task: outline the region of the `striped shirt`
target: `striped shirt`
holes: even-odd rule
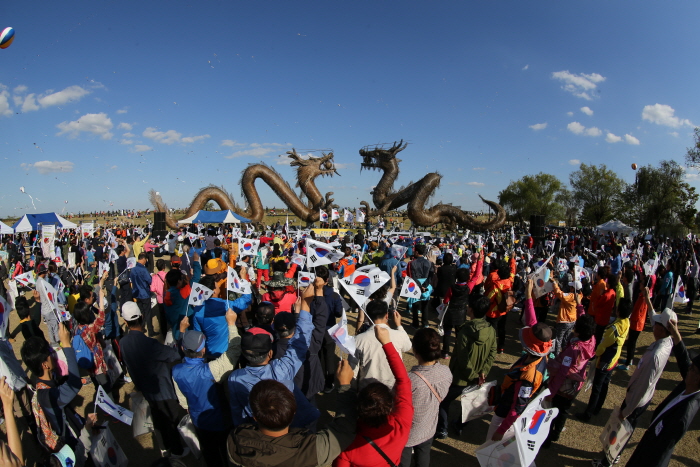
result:
[[[408,374],[411,381],[414,413],[410,434],[406,446],[411,447],[423,443],[434,436],[437,424],[440,401],[446,397],[453,378],[448,367],[439,363],[423,366],[419,365],[414,366]],[[435,396],[424,380],[414,373],[420,373],[433,387],[439,396],[439,401]]]

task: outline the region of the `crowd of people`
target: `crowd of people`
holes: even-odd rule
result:
[[[627,236],[582,229],[550,230],[545,238],[535,239],[525,229],[505,228],[495,232],[453,232],[435,236],[393,231],[360,229],[322,239],[312,230],[262,229],[191,225],[154,240],[147,228],[125,225],[88,233],[57,230],[51,246],[42,245],[42,232],[3,237],[0,280],[2,296],[7,298],[0,335],[0,389],[7,439],[0,447],[0,465],[26,465],[19,434],[25,430],[35,444],[39,465],[87,465],[102,427],[94,413],[81,416],[71,404],[86,383],[110,395],[129,382],[142,394],[162,443],[160,465],[186,465],[194,445],[208,467],[231,465],[429,466],[433,441],[459,435],[471,425],[460,416],[449,420],[462,394],[497,379],[487,401],[493,409],[484,447],[513,436],[516,422],[536,396],[547,389],[546,404],[559,410],[538,455],[545,456],[553,443],[558,443],[570,414],[583,423],[606,423],[598,419],[616,371],[631,373],[624,399],[616,402],[615,416],[633,429],[649,406],[670,355],[675,356],[683,379],[654,410],[653,419],[626,465],[666,466],[700,407],[700,355],[692,358],[678,329],[674,303],[687,303],[678,312],[692,314],[698,279],[697,243],[692,237],[671,239],[647,235]],[[385,280],[365,301],[356,300],[348,287],[368,268],[379,268]],[[328,333],[355,314],[353,351],[345,357],[337,334]],[[509,338],[518,342],[516,360],[504,373],[493,368],[498,354],[504,354]],[[317,251],[306,240],[324,243],[338,257],[313,267],[307,258]],[[335,394],[332,420],[322,424],[317,396]],[[582,413],[568,413],[584,388],[591,388],[588,404]],[[621,458],[610,459],[592,448],[592,465],[611,465]],[[184,416],[190,418],[196,443],[181,434]],[[646,328],[655,341],[643,350],[636,343]],[[511,316],[519,319],[519,334],[509,337],[506,325]],[[414,283],[420,292],[409,299],[401,290]],[[402,358],[410,352],[418,363],[408,369]],[[16,310],[19,325],[11,330],[9,315]],[[19,332],[24,340],[18,349],[12,347]],[[313,273],[306,286],[298,285],[307,273]],[[244,285],[232,290],[232,276]]]

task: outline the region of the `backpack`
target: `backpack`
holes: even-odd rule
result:
[[[71,345],[75,351],[78,366],[87,370],[90,370],[94,368],[94,354],[82,337],[81,332],[77,331],[75,336],[72,339]]]
[[[514,306],[516,302],[515,294],[512,289],[505,291],[501,291],[502,296],[500,300],[497,305],[499,313],[503,314],[509,312]]]

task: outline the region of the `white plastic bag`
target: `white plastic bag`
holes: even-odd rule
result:
[[[186,414],[181,420],[178,425],[178,430],[183,440],[190,449],[195,458],[199,459],[201,455],[199,444],[199,441],[196,434],[195,428],[192,422],[189,414]]]
[[[479,386],[478,385],[466,387],[462,393],[461,397],[462,419],[463,423],[483,416],[493,412],[494,408],[488,404],[488,397],[490,389],[497,385],[495,380]]]
[[[130,408],[133,413],[132,429],[134,438],[154,431],[153,421],[151,414],[150,406],[143,396],[141,392],[134,392],[129,394],[130,402]]]

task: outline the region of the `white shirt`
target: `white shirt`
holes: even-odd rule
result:
[[[358,390],[373,382],[382,382],[391,389],[395,383],[395,379],[392,373],[381,344],[375,335],[373,325],[366,331],[355,338],[356,350],[354,359],[350,356],[350,363],[358,383]],[[402,353],[411,350],[412,344],[408,335],[402,326],[395,330],[384,324],[377,324],[389,330],[391,341],[399,354],[402,358]]]
[[[671,337],[666,337],[652,343],[645,352],[640,360],[636,369],[629,381],[626,396],[625,395],[626,406],[622,414],[626,417],[630,415],[635,409],[644,405],[651,400],[655,391],[655,387],[662,374],[672,350],[673,345]]]

